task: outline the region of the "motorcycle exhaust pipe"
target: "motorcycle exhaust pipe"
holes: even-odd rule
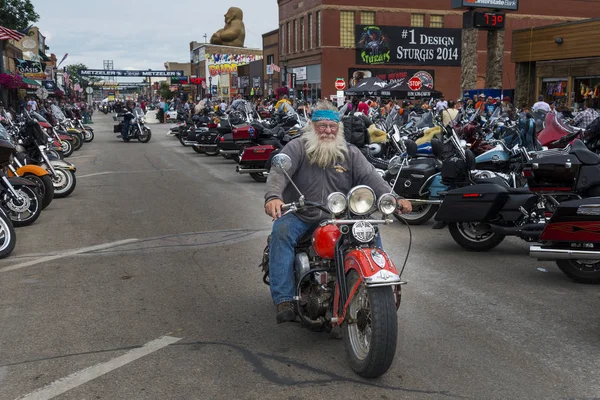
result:
[[[225,155],[237,155],[239,154],[239,150],[220,150],[220,154]]]
[[[241,174],[260,173],[269,172],[265,169],[251,169],[241,168],[238,166],[237,168],[236,166],[236,171]]]
[[[192,141],[184,141],[186,140],[183,141],[186,146],[197,146],[198,144],[198,142]]]
[[[526,224],[522,226],[514,227],[504,227],[496,225],[490,224],[489,223],[491,231],[497,233],[509,236],[515,235],[521,237],[535,237],[540,235],[546,225],[544,224]]]
[[[557,249],[547,248],[537,245],[532,245],[530,248],[530,256],[540,260],[545,260],[568,259],[572,260],[576,259],[589,260],[600,260],[600,251],[586,250],[564,249]]]

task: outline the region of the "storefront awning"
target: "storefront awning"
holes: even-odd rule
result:
[[[36,86],[41,86],[41,84],[40,82],[30,78],[24,77],[22,77],[22,81],[27,84],[29,85]]]

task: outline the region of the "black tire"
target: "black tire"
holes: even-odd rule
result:
[[[87,129],[84,132],[84,142],[89,142],[93,141],[94,137],[94,134],[93,129],[89,128],[85,128]]]
[[[255,181],[264,183],[265,182],[267,181],[267,177],[266,173],[250,173],[250,175]]]
[[[203,154],[205,153],[204,150],[203,150],[197,146],[192,146],[193,149],[196,153]]]
[[[455,242],[468,251],[482,252],[491,250],[500,244],[504,239],[506,235],[486,231],[481,235],[482,237],[478,239],[476,234],[471,234],[467,232],[463,224],[466,223],[449,223],[448,226],[450,233]]]
[[[240,160],[241,160],[240,155],[231,155],[231,159],[237,164],[239,164]]]
[[[75,134],[71,135],[72,139],[71,143],[73,148],[73,151],[77,151],[81,149],[83,145],[83,141],[81,136],[78,134]]]
[[[183,132],[181,131],[180,130],[178,135],[177,135],[179,140],[182,145],[182,146],[187,147],[192,146],[190,145],[185,143],[185,140],[187,140],[187,133],[186,135],[182,135]],[[183,137],[184,136],[186,137]]]
[[[18,194],[24,196],[26,202],[24,205],[16,203],[5,190],[3,193],[2,198],[3,207],[12,222],[14,227],[19,227],[31,225],[38,219],[41,214],[41,199],[34,187],[23,185],[13,185],[13,187]]]
[[[36,183],[36,189],[42,200],[42,210],[50,205],[54,197],[54,188],[51,177],[48,175],[38,176],[32,173],[28,173],[24,175],[24,178]]]
[[[65,140],[63,141],[61,141],[61,145],[64,158],[65,157],[69,157],[73,152],[73,146],[71,142],[72,141]]]
[[[54,198],[63,198],[69,196],[74,190],[76,186],[76,177],[73,171],[63,169],[55,168],[57,176],[53,177],[52,179],[54,187]]]
[[[600,260],[555,260],[558,267],[563,273],[574,281],[579,283],[590,284],[600,284]],[[587,263],[583,261],[589,261]]]
[[[5,258],[10,255],[14,248],[16,244],[16,233],[13,225],[10,219],[2,212],[0,212],[0,259]]]
[[[214,150],[206,150],[206,149],[203,151],[206,156],[210,156],[211,157],[219,155],[219,150],[215,148]]]
[[[230,154],[221,154],[223,158],[228,159],[228,160],[233,158],[232,157]]]
[[[418,205],[413,208],[413,212],[408,214],[402,214],[401,216],[394,214],[397,220],[402,221],[406,221],[407,224],[412,225],[420,225],[430,220],[435,214],[439,208],[439,205],[425,204],[427,205]]]
[[[356,293],[350,304],[346,318],[352,318],[357,322],[350,324],[344,323],[342,327],[346,352],[352,369],[360,376],[366,378],[376,378],[386,373],[393,361],[396,352],[398,323],[397,318],[397,311],[392,288],[388,287],[367,288],[364,284]],[[361,323],[360,310],[355,309],[366,292],[371,317],[365,316]],[[361,332],[366,330],[367,325],[371,327],[369,342],[364,348],[360,347],[365,343],[359,343]],[[357,271],[351,270],[347,277],[348,287],[352,289],[358,278]],[[361,330],[362,323],[366,324]]]
[[[139,142],[143,143],[147,143],[150,141],[151,137],[151,131],[149,128],[145,127],[143,127],[143,129],[144,133],[140,132],[139,131],[138,136],[137,138]]]

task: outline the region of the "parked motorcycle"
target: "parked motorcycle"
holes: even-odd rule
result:
[[[375,378],[385,373],[392,363],[396,349],[398,322],[396,312],[400,304],[402,279],[401,274],[384,250],[375,246],[375,241],[378,230],[377,225],[392,223],[388,216],[396,210],[396,200],[393,194],[382,195],[377,201],[372,189],[365,186],[356,186],[347,194],[333,193],[328,196],[327,204],[318,204],[305,201],[301,192],[298,201],[284,205],[283,211],[293,212],[309,207],[317,207],[331,217],[322,221],[314,232],[298,241],[295,251],[295,311],[305,325],[313,329],[329,331],[334,327],[340,326],[344,332],[344,343],[351,367],[358,375],[368,378]],[[287,172],[292,166],[292,160],[286,154],[279,154],[273,158],[273,167],[283,172],[293,185]],[[269,248],[267,244],[261,265],[265,274],[264,280],[268,285]],[[383,219],[368,219],[370,215],[378,209],[383,213]]]

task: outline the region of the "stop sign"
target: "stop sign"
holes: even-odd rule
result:
[[[422,81],[417,77],[412,77],[408,82],[408,87],[409,85],[410,89],[415,91],[421,89],[422,85]]]
[[[335,82],[335,88],[340,91],[344,90],[346,88],[346,84],[344,80],[345,79],[338,78]]]

